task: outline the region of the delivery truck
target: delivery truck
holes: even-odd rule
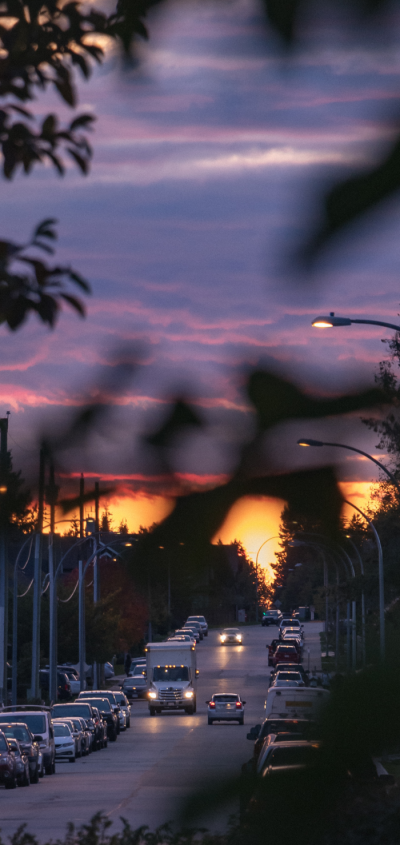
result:
[[[169,641],[162,643],[148,643],[146,649],[149,714],[152,716],[165,710],[177,710],[182,709],[188,714],[194,714],[196,710],[196,679],[198,672],[196,668],[196,654],[195,645],[189,641]]]

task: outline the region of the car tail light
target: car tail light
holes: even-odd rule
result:
[[[209,703],[209,707],[211,708],[215,708],[216,706],[215,702],[211,701]]]
[[[238,701],[236,703],[236,708],[240,709],[242,707],[242,703]]]

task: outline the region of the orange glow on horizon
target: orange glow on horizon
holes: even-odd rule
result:
[[[259,553],[258,560],[259,565],[269,573],[273,581],[273,573],[270,567],[275,561],[275,552],[279,550],[279,541],[278,537],[281,514],[285,503],[281,500],[265,497],[246,496],[240,499],[234,504],[212,542],[216,544],[220,538],[223,543],[229,544],[235,540],[241,541],[251,559],[255,562],[258,550],[263,543],[270,538],[275,538],[265,544]]]

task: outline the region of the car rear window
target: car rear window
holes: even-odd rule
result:
[[[305,723],[304,721],[275,719],[269,719],[264,722],[259,737],[264,738],[270,734],[274,733],[275,734],[285,731],[295,732],[301,734],[308,733],[308,731],[313,729],[313,722]]]
[[[91,718],[91,710],[89,705],[84,703],[73,703],[75,704],[63,705],[55,705],[52,709],[52,715],[57,718],[60,717],[81,716],[86,719]]]
[[[24,713],[22,714],[16,713],[9,714],[5,716],[0,716],[0,723],[10,722],[10,717],[13,722],[20,722],[25,723],[33,734],[42,734],[46,733],[46,719],[44,715],[38,714],[30,714]]]
[[[213,700],[216,702],[221,703],[229,703],[238,701],[239,699],[238,695],[220,694],[218,695],[214,695]]]
[[[95,706],[102,712],[111,712],[111,706],[109,701],[105,697],[104,699],[99,697],[100,698],[91,698],[90,701]]]
[[[319,747],[310,745],[311,746],[302,746],[287,748],[278,748],[274,750],[268,758],[268,764],[275,768],[280,767],[313,764],[316,760],[316,753]]]
[[[21,742],[29,743],[31,742],[31,738],[25,725],[18,726],[9,726],[5,725],[3,729],[6,736],[11,737]]]

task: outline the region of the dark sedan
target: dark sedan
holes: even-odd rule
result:
[[[129,700],[147,698],[147,679],[142,675],[126,678],[123,682],[121,688],[124,693]]]
[[[18,786],[30,786],[30,780],[29,761],[27,755],[22,750],[17,740],[9,737],[8,743],[14,755],[14,773]]]
[[[14,755],[2,730],[0,733],[0,783],[3,783],[6,789],[12,789],[16,788],[17,782],[15,771],[15,760]]]
[[[39,782],[39,778],[41,775],[40,750],[38,742],[36,742],[30,730],[26,724],[18,722],[11,722],[8,724],[3,724],[2,729],[7,739],[13,739],[18,742],[22,752],[27,756],[29,764],[30,782],[35,784]]]

